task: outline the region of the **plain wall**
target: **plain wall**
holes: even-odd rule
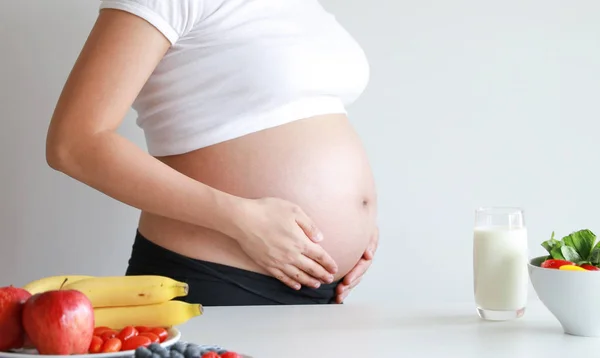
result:
[[[525,208],[531,255],[542,254],[541,242],[554,230],[561,235],[584,227],[600,233],[599,192],[600,68],[600,1],[512,0],[497,2],[469,0],[389,1],[322,0],[363,46],[371,63],[371,81],[362,98],[349,109],[352,121],[363,139],[372,163],[379,192],[381,241],[374,265],[347,302],[390,300],[401,302],[472,301],[472,229],[474,208],[484,205],[518,205]],[[0,285],[20,285],[37,278],[57,274],[123,275],[137,224],[138,211],[117,202],[47,167],[44,152],[47,126],[61,88],[97,16],[98,0],[3,0],[0,17]],[[145,149],[142,132],[135,126],[135,113],[130,112],[120,131]]]

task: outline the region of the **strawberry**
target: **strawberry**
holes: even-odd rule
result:
[[[221,358],[221,356],[215,352],[213,351],[212,351],[204,354],[201,358]]]
[[[240,357],[242,356],[235,352],[233,352],[229,351],[222,354],[221,353],[221,358],[242,358]]]

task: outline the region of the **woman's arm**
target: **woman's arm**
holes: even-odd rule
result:
[[[219,231],[236,240],[250,257],[274,276],[291,287],[299,289],[301,284],[315,286],[319,281],[330,282],[337,269],[334,261],[317,242],[323,238],[310,218],[295,204],[274,198],[243,199],[212,188],[180,173],[145,152],[116,132],[138,93],[171,44],[163,35],[145,20],[123,11],[106,9],[102,11],[65,85],[52,118],[47,137],[47,161],[51,167],[122,202],[147,212]]]
[[[139,18],[122,10],[101,10],[98,19],[66,83],[57,105],[48,131],[46,156],[50,166],[120,201],[139,209],[159,215],[225,232],[229,223],[225,217],[235,211],[239,198],[211,188],[176,171],[154,158],[120,135],[116,131],[140,90],[170,46],[168,40],[150,24]]]

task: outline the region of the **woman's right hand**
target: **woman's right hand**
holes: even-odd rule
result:
[[[299,206],[284,200],[276,198],[262,198],[260,199],[243,199],[243,208],[240,216],[235,218],[236,234],[232,236],[237,240],[244,252],[254,261],[275,277],[290,287],[297,290],[303,285],[317,288],[322,283],[331,283],[337,270],[337,265],[327,252],[317,243],[323,240],[323,235],[312,221]]]

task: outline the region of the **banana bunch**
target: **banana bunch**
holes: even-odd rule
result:
[[[75,282],[84,279],[92,278],[94,276],[78,275],[64,275],[60,276],[55,276],[47,277],[35,280],[29,283],[22,287],[32,295],[52,290],[57,290],[61,288],[64,284]]]
[[[167,277],[155,275],[121,276],[105,276],[99,277],[76,275],[46,277],[32,282],[22,287],[32,294],[41,293],[51,290],[76,290],[85,294],[91,302],[94,309],[96,327],[105,326],[116,330],[128,326],[140,326],[169,327],[181,324],[194,317],[201,315],[203,311],[202,305],[173,300],[174,298],[186,296],[189,288],[187,284]]]

